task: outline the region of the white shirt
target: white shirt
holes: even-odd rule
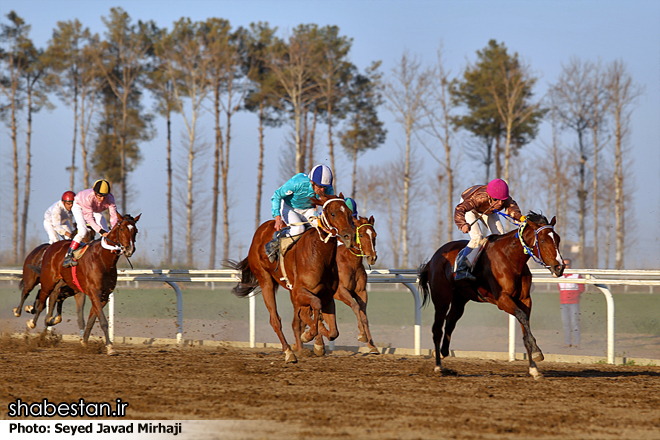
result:
[[[65,237],[67,232],[73,233],[73,213],[65,208],[63,202],[60,200],[47,209],[44,215],[44,219],[52,225],[54,230],[61,236]]]

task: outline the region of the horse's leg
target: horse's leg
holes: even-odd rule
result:
[[[535,379],[540,379],[543,375],[539,372],[535,362],[544,360],[544,357],[533,336],[531,330],[529,323],[530,309],[523,304],[515,302],[508,294],[507,296],[503,291],[497,304],[500,309],[516,317],[522,328],[523,336],[523,341],[528,354],[529,362],[529,374]]]
[[[348,289],[341,284],[333,296],[333,298],[341,301],[351,308],[355,315],[356,315],[359,333],[357,340],[361,342],[368,342],[368,341],[363,320],[361,316],[361,309],[360,305],[352,295]]]
[[[322,304],[321,313],[320,318],[321,316],[322,321],[319,326],[319,332],[329,340],[332,341],[336,339],[339,335],[338,328],[336,322],[336,306],[334,300],[334,298],[330,298],[329,300]],[[328,325],[327,329],[323,323],[324,321]]]
[[[443,328],[449,306],[449,302],[442,302],[438,304],[434,302],[435,311],[434,322],[432,328],[433,339],[435,348],[435,352],[436,366],[434,370],[436,372],[442,372],[441,353],[441,343],[443,339]]]
[[[467,301],[462,295],[454,295],[450,307],[449,312],[446,316],[445,322],[444,335],[441,350],[442,357],[447,357],[449,354],[449,348],[451,340],[451,336],[455,328],[457,321],[462,317]]]
[[[36,280],[28,280],[28,282],[24,282],[21,291],[21,296],[20,301],[18,306],[13,309],[13,314],[14,312],[15,317],[20,317],[22,312],[23,305],[29,294],[37,284]],[[26,310],[26,312],[30,312],[30,310]]]
[[[300,320],[299,318],[301,336],[301,340],[304,344],[308,342],[315,338],[319,334],[311,334],[311,330],[313,326],[313,318],[312,311],[310,307],[301,307],[299,315]],[[305,328],[309,326],[309,330]]]
[[[320,320],[322,304],[319,298],[306,288],[294,286],[292,290],[291,297],[294,307],[294,317],[300,307],[310,307],[313,314],[311,321],[307,321],[309,316],[303,313],[299,315],[301,319],[303,319],[310,328],[309,329],[310,340],[316,337],[318,333],[318,324]],[[294,327],[294,331],[297,344],[301,343],[301,337],[299,325],[298,327]]]
[[[366,310],[367,306],[368,294],[366,288],[366,282],[364,287],[359,285],[358,286],[355,291],[357,298],[356,300],[358,304],[360,309],[360,313],[358,321],[362,320],[362,323],[364,330],[365,341],[367,344],[370,353],[375,354],[380,354],[379,350],[376,348],[371,334]]]
[[[99,320],[100,326],[105,336],[107,354],[111,356],[117,354],[113,347],[112,343],[109,338],[108,321],[104,313],[100,298],[98,293],[93,293],[89,296],[92,302],[92,309],[95,313]]]
[[[33,311],[34,315],[32,319],[27,321],[26,324],[29,329],[34,329],[39,318],[40,314],[45,306],[46,301],[50,296],[48,292],[43,287],[40,290],[39,294],[35,300]]]
[[[77,308],[77,320],[81,338],[83,337],[85,329],[84,310],[86,295],[82,292],[78,292],[74,297],[76,302]]]
[[[285,357],[285,363],[295,363],[297,360],[282,331],[282,326],[281,319],[277,311],[273,280],[271,276],[266,273],[264,274],[259,274],[260,276],[255,275],[259,281],[262,292],[263,299],[270,316],[270,324],[273,329],[280,340]]]
[[[85,328],[84,332],[82,336],[81,343],[82,346],[85,347],[87,346],[88,340],[91,334],[91,331],[96,321],[96,314],[94,308],[92,308],[89,315],[87,324]]]
[[[27,313],[35,314],[37,306],[37,304],[39,300],[39,296],[41,295],[41,289],[38,290],[40,291],[38,291],[35,299],[32,305],[25,306],[24,312],[25,311]]]
[[[45,320],[45,326],[54,326],[62,321],[61,314],[62,302],[58,301],[61,288],[61,283],[58,283],[51,293],[48,298],[48,311]],[[60,312],[59,315],[55,312]]]

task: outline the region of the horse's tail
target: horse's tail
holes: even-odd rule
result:
[[[236,270],[241,271],[241,281],[232,289],[232,293],[239,297],[246,297],[255,290],[259,286],[257,278],[252,272],[249,266],[247,257],[239,263],[233,260],[224,260],[223,265]]]
[[[428,269],[429,261],[419,266],[418,271],[418,285],[423,296],[422,306],[425,306],[428,300],[429,296],[428,278],[429,274],[429,267]]]

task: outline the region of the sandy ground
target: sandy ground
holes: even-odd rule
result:
[[[126,418],[184,420],[192,419],[245,421],[232,424],[207,438],[262,438],[305,439],[313,438],[406,439],[432,438],[511,439],[524,438],[547,439],[660,439],[660,367],[562,364],[545,362],[538,364],[545,377],[537,381],[528,376],[526,361],[510,362],[447,358],[445,364],[454,374],[441,375],[433,371],[431,358],[390,355],[367,355],[337,350],[319,359],[306,350],[299,352],[299,363],[286,365],[280,350],[194,347],[117,345],[119,356],[108,357],[99,343],[84,349],[77,344],[41,336],[32,338],[0,338],[0,407],[6,420],[8,404],[20,398],[24,401],[72,402],[82,398],[88,401],[112,402],[119,398],[128,403]]]

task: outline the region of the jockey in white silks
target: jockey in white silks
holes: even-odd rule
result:
[[[71,191],[66,191],[62,196],[60,200],[55,203],[47,209],[44,215],[44,226],[49,238],[49,244],[65,239],[71,239],[73,236],[74,226],[73,215],[71,211],[74,201],[75,193]]]

